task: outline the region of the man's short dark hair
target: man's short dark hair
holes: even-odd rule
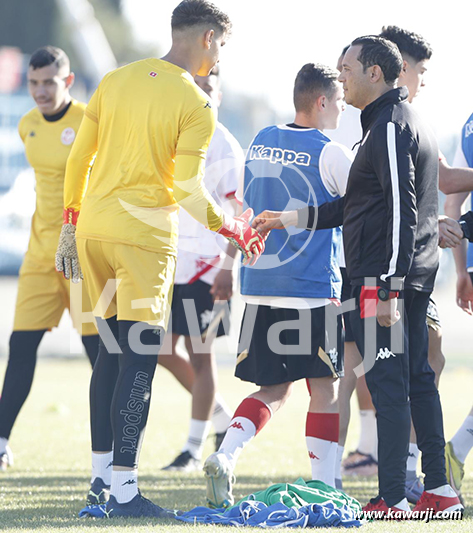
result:
[[[317,98],[322,95],[326,95],[330,99],[334,95],[336,88],[336,84],[339,74],[336,70],[324,65],[309,63],[301,68],[296,77],[294,88],[294,105],[297,112],[310,113]]]
[[[69,59],[65,52],[61,49],[56,47],[50,46],[46,46],[38,49],[32,54],[29,62],[29,66],[34,70],[48,66],[53,64],[59,69],[64,66],[70,67]]]
[[[398,47],[402,55],[408,55],[417,63],[424,60],[428,60],[431,58],[433,51],[429,43],[419,34],[402,29],[397,26],[384,26],[379,36],[395,43]]]
[[[232,25],[228,16],[216,6],[212,3],[206,0],[183,0],[174,10],[172,14],[171,23],[172,30],[179,30],[189,28],[194,26],[203,25],[212,26],[216,31],[220,35],[224,34],[229,35],[231,32]]]
[[[341,53],[341,56],[344,56],[349,48],[350,48],[350,44],[348,45],[346,45],[343,49]]]
[[[402,57],[398,48],[393,42],[378,36],[370,35],[355,39],[350,46],[361,46],[362,48],[357,59],[363,66],[364,71],[371,66],[378,65],[382,70],[386,84],[391,85],[397,80],[402,69],[403,61]]]

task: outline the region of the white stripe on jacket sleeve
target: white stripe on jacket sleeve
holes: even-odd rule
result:
[[[392,191],[392,253],[388,273],[380,276],[381,281],[386,281],[386,278],[395,274],[399,254],[400,242],[400,225],[401,221],[400,208],[399,177],[398,170],[395,131],[395,124],[390,121],[387,125],[387,143]]]

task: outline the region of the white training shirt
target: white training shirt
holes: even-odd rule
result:
[[[211,231],[197,221],[184,209],[180,209],[179,218],[179,237],[175,284],[189,284],[199,279],[212,285],[225,256],[228,242],[224,237]],[[205,174],[203,180],[205,186],[217,203],[228,213],[233,216],[234,210],[230,200],[235,194],[244,163],[244,155],[240,145],[233,135],[218,121],[216,128],[207,152]]]
[[[338,128],[334,130],[325,130],[324,133],[334,141],[344,145],[351,150],[355,144],[361,141],[363,136],[360,117],[361,111],[351,105],[347,105],[345,111],[341,114],[340,121]]]

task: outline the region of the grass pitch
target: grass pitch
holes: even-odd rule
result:
[[[44,359],[39,361],[32,392],[17,422],[10,441],[15,457],[15,466],[6,473],[0,473],[0,530],[14,532],[81,533],[106,528],[107,532],[199,532],[221,530],[221,526],[186,525],[175,522],[164,523],[146,519],[140,520],[112,519],[114,521],[77,518],[77,513],[83,506],[90,479],[90,445],[88,414],[88,388],[90,370],[85,359],[67,360]],[[204,505],[205,485],[202,473],[184,475],[159,470],[175,457],[186,438],[190,408],[190,397],[163,368],[158,368],[154,383],[152,406],[140,466],[140,487],[144,495],[163,506],[188,510],[198,505]],[[243,453],[237,467],[236,499],[277,482],[293,481],[299,477],[310,478],[310,466],[305,446],[304,429],[308,399],[305,383],[299,382],[290,400]],[[460,366],[443,374],[440,390],[443,403],[447,439],[451,437],[470,410],[473,372]],[[468,505],[462,522],[410,523],[371,523],[362,527],[361,531],[391,531],[428,532],[473,531],[473,462],[468,460],[463,494]],[[220,390],[231,408],[236,408],[240,400],[255,388],[232,377],[231,361],[220,366]],[[375,478],[345,478],[345,490],[363,504],[377,493]],[[356,446],[358,430],[356,408],[354,414],[347,447],[347,452]],[[203,456],[213,452],[213,441],[209,439]],[[0,381],[4,378],[5,359],[0,362]]]

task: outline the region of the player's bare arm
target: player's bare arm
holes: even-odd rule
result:
[[[451,167],[443,157],[439,161],[439,187],[442,192],[447,195],[464,192],[469,192],[473,190],[473,169],[469,168],[463,168]]]

